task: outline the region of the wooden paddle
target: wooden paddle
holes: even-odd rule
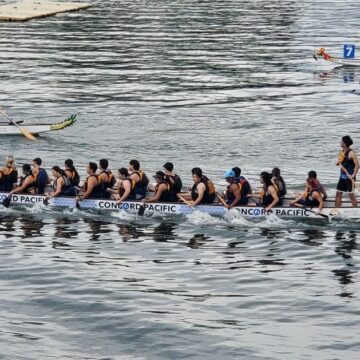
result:
[[[178,195],[178,198],[187,205],[192,208],[193,208],[193,205],[185,199],[185,198],[180,195]]]
[[[299,207],[305,209],[310,212],[322,217],[326,219],[329,219],[329,216],[324,214],[319,213],[309,208],[304,205],[297,203],[292,204],[290,205],[293,206]]]
[[[221,203],[222,203],[223,206],[227,208],[228,206],[228,205],[217,191],[216,194],[216,195]]]
[[[22,127],[21,127],[4,111],[5,110],[0,107],[0,114],[1,114],[7,118],[12,124],[16,126],[25,137],[30,140],[36,140],[36,139],[26,128]]]
[[[348,178],[349,179],[350,179],[354,186],[359,192],[360,190],[360,186],[356,184],[356,182],[355,181],[344,167],[343,165],[340,165],[342,170],[343,170],[346,175]]]

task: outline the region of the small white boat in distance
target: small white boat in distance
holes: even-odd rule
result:
[[[20,126],[26,128],[31,134],[36,135],[42,133],[50,132],[52,131],[61,130],[72,125],[76,122],[76,116],[77,115],[73,114],[63,121],[58,123],[48,124],[38,124],[32,123],[26,124],[20,121],[16,121]],[[0,135],[23,135],[19,128],[9,121],[4,122],[0,122]]]
[[[325,53],[325,48],[321,47],[323,48],[318,48],[314,50],[313,57],[316,60],[320,59],[336,64],[347,66],[360,66],[360,59],[348,59],[329,55],[326,51]]]

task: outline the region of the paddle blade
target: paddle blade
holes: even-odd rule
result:
[[[143,205],[141,205],[139,209],[137,214],[139,215],[137,216],[143,216],[145,212],[145,206]]]
[[[79,201],[76,201],[75,205],[77,209],[80,209],[80,205]]]
[[[11,200],[11,195],[8,196],[3,200],[2,205],[6,208],[8,208],[10,206]]]
[[[27,130],[27,129],[23,127],[19,127],[19,129],[24,136],[28,139],[33,141],[37,139]]]
[[[47,206],[48,206],[49,202],[49,200],[50,199],[46,198],[43,200],[43,204]]]

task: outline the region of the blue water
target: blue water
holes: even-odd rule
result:
[[[314,47],[325,46],[331,54],[341,55],[343,43],[359,45],[360,8],[352,1],[169,1],[149,1],[135,2],[125,1],[93,1],[90,9],[22,23],[0,23],[0,105],[18,121],[57,122],[76,112],[79,122],[71,128],[40,137],[36,143],[20,137],[1,137],[0,158],[12,152],[19,166],[39,155],[48,169],[71,156],[84,177],[86,162],[107,157],[113,170],[126,165],[131,158],[138,158],[149,175],[160,169],[164,162],[172,161],[187,186],[191,184],[190,168],[199,165],[221,190],[225,185],[222,174],[229,167],[240,166],[255,188],[259,186],[259,173],[279,165],[291,191],[301,190],[308,171],[314,169],[333,197],[339,171],[335,164],[342,135],[351,134],[356,151],[359,147],[359,70],[317,62],[311,57]],[[359,329],[359,226],[357,222],[305,223],[281,220],[275,217],[256,223],[242,219],[219,219],[198,212],[186,217],[139,217],[118,213],[102,215],[81,211],[54,212],[38,206],[25,209],[0,209],[0,358],[9,359],[323,359],[357,359],[360,348]]]

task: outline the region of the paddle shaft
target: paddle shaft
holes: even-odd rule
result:
[[[292,206],[294,206],[299,207],[305,209],[310,212],[327,219],[329,218],[328,215],[322,214],[312,210],[312,209],[309,208],[304,205],[296,203],[292,204]]]
[[[4,110],[0,107],[0,113],[8,119],[12,124],[16,126],[25,137],[30,140],[36,140],[36,138],[25,128],[19,126]]]
[[[183,197],[181,195],[177,195],[179,196],[177,197],[187,205],[190,207],[192,207],[194,206]]]
[[[220,202],[221,202],[223,206],[228,207],[228,205],[217,191],[216,194]]]

